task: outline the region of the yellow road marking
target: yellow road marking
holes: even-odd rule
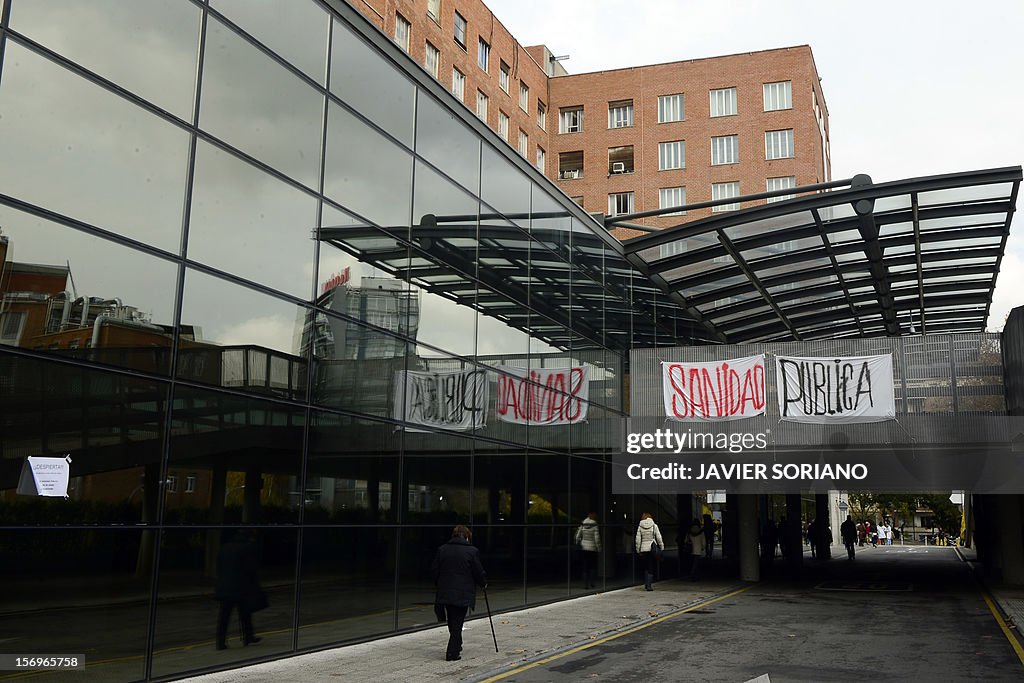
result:
[[[755,585],[750,585],[727,594],[703,601],[682,610],[657,618],[645,623],[568,650],[496,675],[482,680],[478,683],[492,683],[577,653],[639,631],[678,616],[739,594],[751,589]]]
[[[1010,643],[1021,662],[1024,666],[1024,648],[1015,636],[1003,618],[994,602],[986,592],[981,592],[985,601],[1000,627],[1004,635]]]

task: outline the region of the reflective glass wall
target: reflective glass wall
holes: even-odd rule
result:
[[[490,606],[501,611],[584,592],[572,534],[589,511],[603,524],[600,589],[633,583],[632,532],[640,511],[650,511],[670,526],[675,504],[610,496],[608,453],[619,445],[625,359],[635,327],[626,262],[578,209],[348,6],[289,0],[287,13],[276,2],[163,0],[4,0],[0,30],[0,552],[6,598],[0,608],[0,636],[23,652],[85,653],[89,668],[75,679],[119,681],[166,677],[432,625],[431,559],[456,523],[470,524],[490,575]],[[224,651],[214,648],[218,567],[228,541],[246,537],[270,606],[254,615],[260,644],[243,648],[236,633]],[[28,456],[69,457],[71,476],[66,500],[17,493]]]

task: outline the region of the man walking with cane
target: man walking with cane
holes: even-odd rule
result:
[[[458,525],[453,529],[452,536],[448,542],[438,548],[433,565],[435,584],[437,589],[435,603],[444,610],[448,624],[449,638],[446,653],[446,661],[456,661],[461,659],[462,642],[462,630],[468,609],[475,608],[476,589],[478,585],[486,590],[486,574],[481,564],[479,550],[471,544],[472,533],[466,526]]]

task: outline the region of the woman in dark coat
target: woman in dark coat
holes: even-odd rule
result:
[[[479,550],[471,544],[471,531],[463,525],[459,525],[454,528],[451,540],[438,548],[433,564],[433,573],[437,591],[435,602],[444,610],[450,635],[446,653],[446,661],[456,661],[461,659],[462,641],[462,630],[468,609],[475,607],[476,586],[486,587],[486,575],[481,563]]]
[[[266,597],[258,580],[258,548],[249,530],[240,530],[222,546],[218,560],[215,596],[220,603],[216,629],[216,647],[220,650],[227,648],[226,640],[227,628],[232,611],[237,607],[242,634],[243,646],[259,642],[261,638],[254,636],[252,613],[266,606]]]

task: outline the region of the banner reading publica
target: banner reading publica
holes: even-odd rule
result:
[[[895,408],[892,357],[887,355],[829,358],[777,357],[777,385],[780,416],[782,420],[809,423],[844,423],[882,421],[895,418]]]
[[[667,418],[683,421],[710,421],[739,419],[765,414],[765,359],[762,354],[738,359],[710,362],[663,362],[663,394]]]
[[[431,372],[401,371],[396,373],[396,387],[394,407],[394,419],[421,425],[463,431],[485,427],[488,398],[488,385],[485,370],[470,369],[461,371],[445,372]],[[420,431],[413,428],[406,427],[407,431]],[[404,406],[400,401],[404,396]]]
[[[586,420],[589,395],[589,366],[568,368],[526,370],[501,366],[497,384],[496,412],[499,420],[517,424],[546,425],[575,424]]]

